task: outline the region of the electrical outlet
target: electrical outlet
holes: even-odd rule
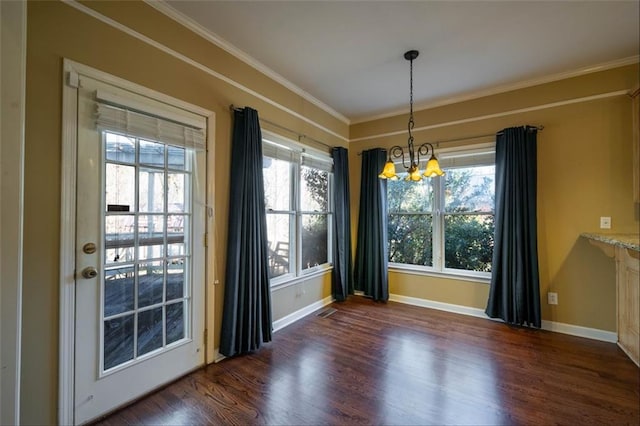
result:
[[[603,229],[611,229],[611,217],[600,217],[600,228]]]
[[[548,299],[548,304],[553,305],[557,305],[558,303],[558,294],[555,292],[549,292],[547,293]]]

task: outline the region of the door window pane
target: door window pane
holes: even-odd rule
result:
[[[135,139],[128,137],[111,133],[107,133],[105,138],[106,140],[106,159],[117,162],[134,163],[135,161]]]
[[[105,198],[106,210],[109,212],[131,212],[135,211],[135,167],[117,164],[107,163],[105,170]]]
[[[185,194],[186,196],[185,187],[185,173],[169,173],[167,179],[168,212],[185,212]]]
[[[134,231],[135,215],[109,215],[105,217],[105,263],[128,263],[134,260],[134,254],[133,250],[134,244]]]
[[[185,263],[184,259],[173,259],[167,262],[167,276],[166,299],[168,301],[174,300],[178,298],[182,298],[184,295],[185,271]]]
[[[138,356],[145,354],[163,346],[163,335],[162,306],[148,310],[139,312],[138,317],[137,342],[137,352]]]
[[[104,371],[117,366],[134,358],[134,314],[126,316],[104,321]]]
[[[139,171],[139,196],[140,212],[164,212],[164,172],[145,169]]]
[[[104,316],[108,317],[134,309],[134,287],[135,281],[134,268],[132,265],[122,267],[105,269],[104,296]]]
[[[184,148],[172,146],[168,146],[168,166],[170,169],[185,170],[186,160],[185,156],[187,151]]]
[[[164,155],[165,145],[160,143],[152,142],[150,141],[140,140],[140,145],[139,160],[140,164],[150,165],[160,167],[164,167]]]
[[[183,339],[185,335],[184,328],[184,306],[183,302],[171,304],[166,306],[166,335],[167,345],[177,341]]]
[[[140,308],[162,302],[163,298],[164,278],[164,272],[163,263],[159,261],[155,262],[145,263],[138,264],[138,307]]]

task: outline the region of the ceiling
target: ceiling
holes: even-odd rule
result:
[[[404,52],[411,49],[420,50],[420,55],[414,62],[414,100],[416,107],[445,103],[516,88],[579,74],[586,71],[637,62],[640,49],[640,2],[635,1],[211,1],[165,0],[163,7],[183,22],[200,31],[205,31],[220,45],[289,87],[305,95],[346,121],[354,122],[408,110],[409,98],[409,62],[403,58]]]

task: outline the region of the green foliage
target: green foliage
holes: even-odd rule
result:
[[[389,214],[388,221],[389,261],[397,263],[432,266],[432,216],[429,214],[418,215],[398,214]]]
[[[449,268],[466,270],[490,272],[493,249],[493,241],[494,221],[493,215],[446,215],[445,220],[445,267]]]

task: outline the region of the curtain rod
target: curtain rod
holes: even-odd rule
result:
[[[503,130],[496,133],[478,135],[467,137],[458,138],[443,140],[439,140],[431,143],[437,147],[442,143],[449,143],[462,141],[476,139],[486,137],[494,136],[503,134]],[[542,131],[545,127],[542,125],[534,126],[528,125],[523,127],[525,127],[529,130],[533,130]],[[362,150],[356,155],[360,156],[362,154]]]
[[[330,149],[334,148],[331,145],[308,136],[304,134],[301,134],[294,130],[271,121],[263,118],[259,118],[260,121],[264,123],[278,128],[289,132],[295,134],[298,138],[298,142],[300,142],[300,139],[303,138],[324,146]],[[232,104],[228,107],[230,111],[242,111],[242,108],[236,107]]]

